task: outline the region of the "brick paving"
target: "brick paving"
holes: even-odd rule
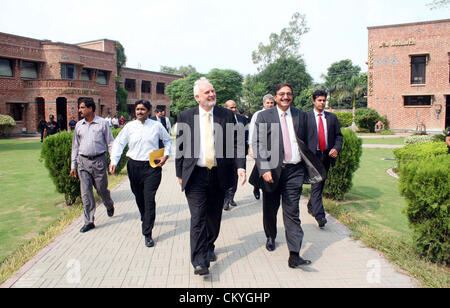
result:
[[[1,287],[50,288],[101,288],[105,287],[126,288],[137,287],[144,288],[282,288],[344,287],[372,288],[389,287],[402,288],[417,287],[418,283],[404,274],[375,251],[352,239],[350,230],[330,216],[326,217],[329,222],[324,230],[319,229],[314,219],[307,213],[305,199],[300,203],[302,224],[305,234],[301,256],[314,262],[311,266],[294,270],[287,266],[288,253],[284,231],[281,208],[278,217],[277,251],[269,252],[265,249],[265,237],[262,225],[262,204],[252,196],[252,186],[239,187],[235,200],[239,204],[229,212],[224,212],[220,236],[216,244],[217,261],[210,268],[211,274],[206,277],[195,276],[190,261],[189,231],[190,215],[184,194],[180,191],[175,175],[174,162],[172,158],[164,168],[162,183],[157,195],[157,216],[153,236],[157,246],[149,249],[145,247],[138,210],[126,179],[111,193],[117,205],[114,218],[107,217],[105,206],[98,207],[96,218],[96,229],[86,234],[78,233],[83,223],[81,217],[63,234],[20,270],[18,274],[4,283]],[[248,169],[253,168],[253,162],[248,160]]]

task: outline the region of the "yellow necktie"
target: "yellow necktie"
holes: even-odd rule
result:
[[[210,170],[214,167],[215,163],[215,152],[214,141],[213,130],[211,120],[211,116],[209,112],[206,114],[205,133],[205,149],[206,167]]]

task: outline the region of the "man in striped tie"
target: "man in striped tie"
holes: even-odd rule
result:
[[[311,151],[316,154],[317,157],[323,164],[328,174],[330,166],[335,164],[335,161],[341,150],[343,142],[343,137],[337,117],[335,114],[325,111],[327,96],[327,92],[318,90],[313,93],[312,100],[313,98],[314,109],[307,114],[308,120],[308,146]],[[308,211],[317,221],[319,228],[323,228],[327,222],[322,197],[323,190],[325,185],[325,181],[311,185],[311,196],[308,205]]]

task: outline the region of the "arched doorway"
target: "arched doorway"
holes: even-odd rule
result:
[[[57,97],[56,104],[57,114],[56,119],[62,131],[63,130],[67,130],[67,99],[63,97],[59,97],[58,99]]]

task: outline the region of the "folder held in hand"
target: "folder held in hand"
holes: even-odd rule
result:
[[[157,168],[157,166],[160,162],[159,159],[163,157],[164,157],[165,148],[163,148],[156,151],[154,151],[149,154],[149,158],[150,166],[153,168]]]

